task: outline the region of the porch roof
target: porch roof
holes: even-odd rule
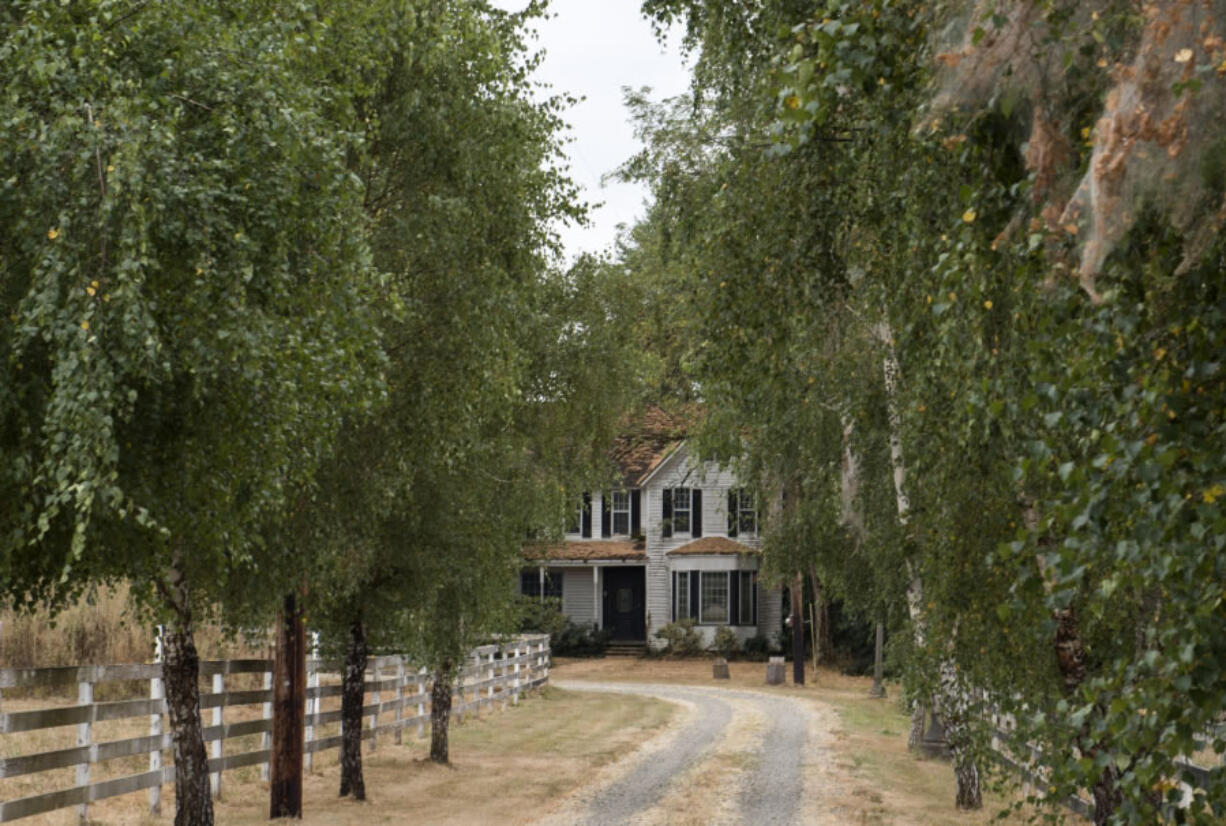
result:
[[[540,544],[524,546],[524,555],[526,559],[537,561],[564,560],[582,561],[605,560],[639,560],[646,561],[645,545],[641,542],[614,540],[594,540],[590,541],[566,542],[558,544]]]
[[[721,555],[760,554],[760,550],[738,542],[730,538],[719,536],[711,536],[694,540],[668,552],[668,556],[679,555]]]

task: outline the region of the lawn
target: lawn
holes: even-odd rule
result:
[[[317,755],[314,770],[305,778],[303,823],[354,826],[383,823],[526,823],[545,813],[565,794],[584,783],[596,769],[628,753],[673,719],[675,705],[647,698],[590,694],[548,688],[503,711],[489,711],[480,717],[470,716],[452,727],[451,767],[440,767],[425,760],[429,743],[406,731],[403,745],[394,745],[389,737],[380,741],[375,753],[363,753],[368,802],[338,799],[339,772],[336,750]],[[226,773],[222,799],[215,805],[218,824],[267,824],[268,793],[258,778],[258,768],[248,772]],[[148,816],[145,792],[136,793],[94,804],[90,810],[92,824],[160,825],[173,822],[173,786],[167,785],[164,793],[162,818]],[[21,822],[46,825],[76,823],[75,810],[67,809]]]

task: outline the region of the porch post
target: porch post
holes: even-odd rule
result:
[[[593,592],[594,608],[595,624],[597,628],[602,628],[602,624],[601,597],[599,581],[599,567],[594,564],[592,568],[593,574]]]
[[[539,601],[543,604],[545,597],[545,586],[546,570],[544,566],[538,567],[539,585]]]

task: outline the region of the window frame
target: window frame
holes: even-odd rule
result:
[[[730,625],[730,609],[731,589],[730,574],[735,572],[725,571],[699,571],[698,601],[698,625]],[[721,577],[723,581],[723,619],[710,619],[705,616],[706,598],[706,584],[709,578]]]
[[[542,595],[540,585],[540,579],[539,568],[522,568],[520,588],[521,595],[539,599]],[[556,574],[547,568],[545,572],[545,585],[544,598],[555,598],[559,600],[563,599],[563,586],[564,572],[559,570]]]
[[[610,536],[629,536],[632,528],[632,512],[631,494],[629,490],[612,491],[609,498],[610,530]],[[625,531],[619,531],[617,522],[619,515],[624,515],[625,523]],[[619,507],[618,497],[624,497],[624,508]]]
[[[756,497],[751,490],[745,487],[738,487],[731,490],[732,497],[736,503],[735,513],[729,515],[736,525],[736,537],[755,538],[759,537],[759,514],[756,501]],[[747,531],[744,519],[748,515],[751,521],[751,526]]]
[[[674,571],[673,582],[673,613],[675,621],[690,617],[690,608],[689,604],[690,588],[690,571]]]
[[[757,571],[739,570],[732,572],[739,577],[738,586],[739,603],[736,607],[737,615],[737,625],[756,627],[758,623],[757,612]],[[748,619],[743,611],[746,606],[748,600]]]
[[[672,536],[692,536],[693,499],[693,489],[687,486],[677,486],[671,488],[671,520]],[[678,527],[679,510],[685,513],[685,523],[686,527],[682,529]],[[683,491],[685,495],[685,507],[679,507],[679,495]]]

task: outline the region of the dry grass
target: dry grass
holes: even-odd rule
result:
[[[596,769],[625,755],[670,721],[676,709],[671,704],[646,698],[575,693],[547,689],[504,711],[489,711],[452,726],[452,767],[439,767],[426,760],[428,741],[415,738],[413,729],[405,730],[402,746],[393,745],[390,735],[381,739],[375,752],[363,755],[369,801],[361,804],[335,796],[340,781],[336,750],[318,754],[304,784],[304,823],[350,826],[396,822],[460,823],[529,822],[546,812],[551,804],[587,781]],[[218,824],[266,824],[268,796],[256,766],[223,775],[223,798],[215,810]],[[173,820],[173,788],[167,785],[163,797],[163,817],[153,818],[147,812],[146,793],[137,793],[91,805],[92,823],[161,826]],[[24,821],[35,826],[60,826],[76,822],[75,810],[64,810]],[[119,774],[143,770],[148,757],[141,757]],[[236,743],[235,752],[256,746]],[[61,777],[71,786],[71,768]]]
[[[0,667],[35,668],[74,665],[150,662],[154,655],[156,631],[141,621],[132,610],[128,585],[102,587],[54,615],[44,608],[30,614],[0,609]],[[197,626],[195,640],[201,660],[247,657],[271,657],[269,641],[260,636],[233,637],[224,633],[217,625]],[[115,699],[114,690],[125,692],[134,688],[98,686],[99,699]],[[4,699],[48,694],[46,689],[35,691],[6,690]],[[66,689],[75,695],[76,687]]]
[[[676,683],[729,686],[799,697],[821,708],[834,709],[840,725],[833,735],[835,777],[824,779],[819,785],[830,793],[826,808],[839,811],[842,824],[905,824],[909,826],[978,826],[989,823],[1022,824],[1027,819],[1016,814],[999,821],[996,816],[1016,799],[1012,794],[984,793],[984,810],[964,814],[953,809],[954,783],[951,766],[945,761],[917,757],[905,749],[909,720],[893,701],[868,699],[867,693],[872,681],[821,669],[815,680],[811,669],[806,673],[807,685],[797,686],[790,683],[775,687],[765,686],[765,663],[730,663],[730,681],[713,681],[710,660],[608,659],[598,660],[557,660],[552,675],[556,679]]]

